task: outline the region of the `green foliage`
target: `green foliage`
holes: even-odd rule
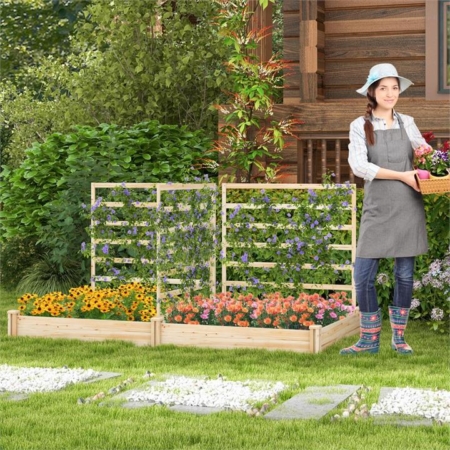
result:
[[[277,164],[273,161],[280,158],[279,154],[284,147],[286,135],[293,135],[294,126],[302,121],[291,119],[271,120],[277,90],[282,83],[283,76],[282,71],[285,65],[276,55],[266,62],[260,62],[254,52],[258,42],[262,40],[267,30],[247,31],[253,12],[245,0],[235,2],[225,2],[219,18],[220,30],[224,45],[230,48],[231,54],[228,60],[227,69],[231,87],[224,105],[217,105],[216,108],[222,113],[225,124],[220,129],[221,138],[216,147],[221,156],[221,166],[230,171],[226,174],[233,180],[249,182],[253,180],[261,179],[268,181],[275,179]]]
[[[1,37],[0,42],[0,155],[2,164],[8,163],[17,166],[23,158],[25,149],[35,141],[43,141],[48,133],[55,130],[62,131],[68,130],[71,124],[81,122],[84,117],[82,109],[70,102],[66,86],[61,87],[65,74],[64,65],[69,54],[71,42],[70,37],[78,20],[82,17],[82,11],[91,0],[40,0],[34,1],[12,0],[2,0],[0,20]]]
[[[226,56],[226,50],[218,40],[216,28],[211,24],[218,10],[218,3],[205,0],[194,2],[186,0],[158,3],[145,0],[135,0],[131,6],[128,2],[111,2],[107,0],[96,0],[88,10],[90,21],[78,29],[76,44],[81,49],[79,56],[71,60],[71,64],[80,70],[74,75],[74,82],[71,92],[97,120],[111,123],[126,124],[135,123],[150,117],[165,123],[189,124],[193,128],[207,128],[213,132],[212,114],[208,107],[217,97],[224,78],[222,63]]]
[[[98,282],[106,281],[115,283],[137,279],[146,284],[158,284],[160,291],[169,296],[174,289],[184,293],[194,295],[196,287],[208,296],[216,288],[211,282],[211,271],[215,275],[214,259],[217,247],[217,230],[214,223],[216,214],[217,188],[215,184],[175,185],[148,185],[144,188],[123,183],[119,187],[104,189],[101,197],[97,197],[88,214],[91,224],[88,233],[94,248],[96,275],[94,279]],[[91,258],[91,251],[83,242],[84,254]],[[180,281],[172,282],[173,278]]]
[[[79,262],[75,259],[66,259],[56,263],[51,259],[49,255],[43,255],[40,259],[26,269],[17,287],[18,292],[32,292],[40,296],[42,296],[50,292],[68,292],[71,287],[77,285],[82,276]]]
[[[351,245],[351,232],[345,227],[351,223],[351,187],[347,185],[325,185],[323,189],[259,189],[231,190],[228,202],[236,206],[226,213],[226,236],[227,248],[223,258],[227,265],[227,280],[232,281],[235,287],[240,284],[239,292],[246,291],[258,295],[268,292],[280,292],[286,296],[299,294],[306,285],[322,284],[341,285],[351,285],[351,251],[337,250],[336,245]],[[317,292],[318,288],[311,286],[307,287]],[[233,285],[228,288],[233,291]]]
[[[36,244],[35,240],[26,236],[21,237],[15,237],[3,242],[0,242],[0,283],[4,288],[11,289],[15,289],[26,270],[38,260],[41,250]]]
[[[208,0],[167,2],[150,2],[146,0],[123,1],[93,0],[81,12],[73,29],[68,30],[70,47],[69,51],[46,54],[39,58],[39,66],[26,66],[28,85],[23,89],[5,81],[2,85],[0,121],[12,134],[2,152],[16,167],[23,158],[25,149],[30,147],[34,141],[43,142],[48,135],[54,132],[68,132],[73,124],[92,125],[107,123],[128,126],[151,119],[167,124],[187,125],[192,129],[203,129],[212,136],[217,128],[217,114],[209,105],[219,100],[221,87],[226,86],[226,75],[222,63],[227,59],[228,49],[220,42],[214,20],[219,4]]]
[[[68,36],[72,34],[75,23],[90,0],[38,0],[34,1],[14,0],[1,0],[0,30],[2,30],[0,44],[0,79],[12,81],[18,88],[24,88],[29,82],[28,69],[37,66],[42,59],[49,57],[58,57],[69,53],[70,47]]]
[[[76,258],[81,243],[87,239],[86,230],[87,224],[80,204],[90,204],[90,182],[119,182],[126,181],[147,182],[182,181],[187,177],[199,176],[206,162],[205,155],[211,144],[209,139],[200,131],[191,132],[185,127],[162,125],[155,121],[149,121],[127,128],[104,124],[97,127],[79,127],[71,134],[53,134],[42,144],[36,143],[27,152],[27,157],[17,170],[4,167],[0,198],[4,209],[0,212],[3,226],[2,241],[17,237],[34,239],[48,252],[52,261],[61,264],[67,258]],[[80,258],[79,263],[84,268]]]

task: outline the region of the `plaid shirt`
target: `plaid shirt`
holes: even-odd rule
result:
[[[349,147],[349,156],[348,161],[353,172],[357,176],[369,181],[374,179],[380,167],[368,161],[368,153],[364,129],[364,117],[362,116],[354,120],[350,125],[350,131],[349,136],[350,142]],[[402,119],[404,128],[410,141],[413,149],[418,147],[426,142],[411,116],[398,113],[394,111],[394,122],[391,129],[400,129],[398,115]],[[385,120],[374,116],[372,121],[375,132],[376,130],[388,130]]]

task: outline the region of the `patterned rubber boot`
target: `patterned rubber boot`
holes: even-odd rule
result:
[[[393,332],[391,345],[392,349],[396,350],[399,354],[412,354],[413,352],[412,348],[405,342],[404,337],[404,332],[406,328],[407,323],[410,309],[398,307],[390,306],[389,309],[389,314],[392,331]]]
[[[379,353],[379,344],[381,328],[381,310],[368,313],[360,312],[360,339],[355,345],[341,350],[339,354],[349,354],[372,353]]]

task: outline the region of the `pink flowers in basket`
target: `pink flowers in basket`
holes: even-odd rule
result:
[[[441,146],[436,149],[427,144],[423,144],[414,150],[414,165],[418,172],[419,179],[428,179],[432,176],[438,177],[447,176],[450,172],[450,161],[449,157],[450,141],[446,140]],[[435,137],[431,133],[424,133],[424,137],[428,142]]]

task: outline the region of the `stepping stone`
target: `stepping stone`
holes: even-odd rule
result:
[[[375,424],[380,425],[386,425],[409,426],[433,426],[433,420],[431,419],[418,416],[411,416],[396,414],[382,414],[380,415],[372,415]],[[397,388],[390,387],[381,387],[380,392],[378,403],[379,402],[388,396],[392,392]]]
[[[178,412],[182,412],[201,415],[207,415],[224,411],[226,411],[227,410],[223,408],[211,407],[187,406],[185,405],[175,405],[169,407],[170,410]]]
[[[319,419],[323,417],[335,408],[341,403],[349,397],[361,387],[360,385],[337,385],[335,386],[329,386],[319,387],[315,386],[306,388],[305,391],[293,397],[268,413],[264,417],[268,419],[279,420],[312,419]]]
[[[6,392],[2,392],[0,396],[0,398],[5,400],[12,401],[19,401],[26,400],[30,397],[26,394],[18,393]]]
[[[99,381],[117,377],[123,374],[119,373],[111,372],[100,372],[100,375],[94,378],[84,381],[84,383],[93,383]]]

